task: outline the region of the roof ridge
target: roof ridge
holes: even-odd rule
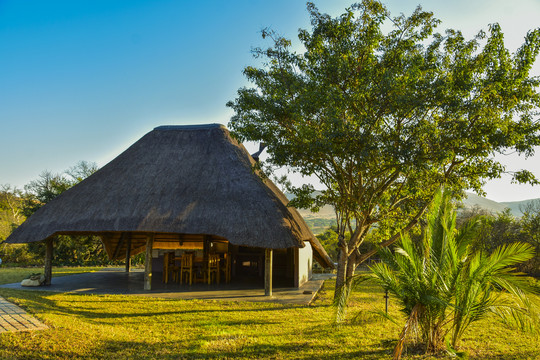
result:
[[[159,126],[154,128],[154,130],[166,131],[167,130],[180,130],[184,131],[188,130],[204,130],[208,129],[221,128],[225,129],[227,128],[223,125],[218,123],[212,123],[208,124],[204,124],[186,125],[165,125]]]

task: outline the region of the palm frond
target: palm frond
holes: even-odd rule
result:
[[[532,304],[526,296],[525,298],[512,301],[507,299],[507,303],[501,303],[493,305],[489,310],[498,316],[501,321],[506,325],[510,327],[519,329],[526,332],[539,333],[540,331],[540,310]]]
[[[488,263],[486,267],[486,272],[491,272],[495,271],[527,261],[535,256],[535,248],[528,243],[516,242],[510,244],[499,246],[494,251],[487,259]]]
[[[436,350],[444,345],[443,339],[446,335],[450,335],[449,349],[454,348],[466,329],[473,322],[483,318],[489,313],[494,312],[508,324],[512,323],[523,329],[540,329],[540,317],[528,300],[527,293],[540,292],[528,283],[524,277],[514,271],[512,267],[534,256],[534,248],[528,244],[516,243],[499,247],[490,256],[475,250],[472,245],[478,235],[482,225],[483,218],[473,219],[457,230],[455,212],[452,208],[449,194],[440,192],[435,198],[427,214],[427,225],[423,232],[422,243],[417,246],[409,236],[402,236],[400,245],[392,253],[388,248],[381,252],[382,262],[371,267],[372,272],[382,286],[393,294],[402,306],[402,310],[408,317],[394,351],[394,359],[400,358],[405,339],[413,329],[420,329],[427,349]]]

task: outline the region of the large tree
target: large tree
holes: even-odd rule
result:
[[[540,49],[540,30],[529,31],[523,44],[513,55],[505,48],[502,31],[497,24],[490,25],[487,33],[481,31],[471,40],[466,40],[460,31],[448,30],[443,34],[435,33],[439,21],[419,7],[411,16],[391,17],[384,5],[377,1],[366,0],[352,6],[337,19],[319,12],[313,4],[308,3],[312,30],[299,30],[300,52],[294,52],[291,41],[270,30],[263,31],[262,35],[272,40],[272,47],[254,49],[254,55],[264,61],[261,68],[247,66],[243,73],[254,86],[239,88],[237,99],[226,104],[236,112],[228,125],[240,140],[259,141],[266,143],[269,156],[265,163],[277,167],[286,166],[302,175],[315,175],[326,188],[314,200],[310,195],[313,188],[307,185],[293,189],[296,196],[293,205],[315,209],[323,204],[331,204],[336,211],[340,253],[338,261],[337,286],[344,284],[357,265],[371,256],[376,250],[360,254],[359,247],[370,232],[377,231],[381,237],[380,247],[386,247],[416,225],[439,187],[443,185],[458,197],[466,189],[472,189],[481,194],[484,181],[502,176],[508,170],[494,158],[494,154],[515,151],[529,157],[540,142],[537,114],[540,96],[537,90],[540,80],[529,73]],[[515,181],[537,183],[533,173],[524,170],[513,173]],[[347,230],[353,235],[346,241],[344,235]]]

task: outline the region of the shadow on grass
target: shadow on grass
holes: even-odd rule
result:
[[[73,294],[65,295],[52,292],[25,292],[8,289],[1,289],[0,294],[17,302],[31,312],[39,314],[58,315],[81,319],[81,324],[103,324],[109,326],[115,323],[106,319],[124,318],[123,326],[144,322],[145,318],[160,317],[162,325],[172,329],[177,322],[179,331],[192,332],[188,337],[179,336],[183,341],[167,341],[158,337],[139,336],[140,341],[118,341],[108,338],[102,338],[97,335],[95,339],[84,344],[78,342],[64,346],[49,346],[64,337],[69,338],[72,332],[78,330],[59,326],[37,335],[39,342],[32,335],[22,334],[13,336],[13,342],[7,337],[1,344],[0,359],[33,359],[37,358],[82,359],[106,358],[115,359],[131,358],[136,359],[219,359],[226,358],[235,359],[258,358],[333,359],[378,359],[387,355],[387,349],[346,349],[336,340],[335,344],[309,342],[321,336],[320,329],[308,338],[291,335],[285,322],[281,333],[280,322],[272,313],[294,309],[309,309],[303,306],[279,305],[228,304],[183,300],[152,300],[159,305],[171,303],[183,304],[180,309],[168,311],[145,311],[153,306],[139,308],[138,303],[146,303],[149,299],[130,297],[127,311],[100,312],[107,309],[107,303],[113,303],[118,307],[122,300],[115,297],[99,297],[98,301],[86,300],[87,295]],[[228,334],[246,326],[252,326],[260,330],[250,330],[245,334]],[[76,302],[82,303],[97,302],[95,310],[76,306]],[[236,319],[234,313],[254,313],[246,319]],[[168,318],[168,315],[180,315],[194,314],[203,315],[195,318],[183,316]],[[205,328],[210,328],[216,327],[212,334],[205,334]],[[80,348],[70,352],[70,346]],[[203,314],[215,314],[208,318]],[[188,322],[189,326],[179,325]]]
[[[72,296],[77,298],[77,300],[64,300],[58,301],[52,300],[48,297],[61,295],[62,296],[67,294],[59,294],[55,292],[41,292],[43,291],[24,292],[19,290],[5,289],[0,289],[0,294],[7,298],[14,297],[15,303],[17,298],[24,299],[22,303],[17,304],[30,313],[47,313],[82,317],[95,323],[99,323],[99,319],[123,318],[148,318],[157,316],[199,314],[249,313],[270,312],[277,312],[292,309],[305,307],[296,305],[280,305],[272,304],[261,307],[248,303],[243,304],[254,307],[245,308],[233,307],[227,308],[230,303],[224,302],[208,303],[207,301],[205,306],[216,307],[203,309],[198,306],[192,306],[188,309],[165,311],[144,311],[132,305],[137,303],[146,304],[151,301],[162,304],[168,302],[177,304],[182,303],[187,304],[192,303],[203,304],[204,302],[200,300],[166,299],[157,299],[139,298],[130,296],[129,303],[132,307],[126,309],[126,312],[100,312],[99,309],[89,310],[71,305],[66,307],[60,303],[96,303],[96,301],[88,300],[87,302],[84,298],[89,296],[82,294],[68,294],[68,296]],[[99,304],[112,304],[125,303],[127,300],[117,300],[110,296],[93,295],[99,297]],[[238,324],[244,324],[271,323],[270,321],[256,320],[248,321],[237,321]],[[232,325],[235,325],[233,320]]]
[[[143,330],[136,340],[130,338],[121,340],[103,336],[98,332],[80,331],[72,325],[61,326],[43,332],[8,334],[0,338],[0,359],[33,359],[40,358],[63,359],[94,359],[98,358],[115,359],[264,359],[388,359],[395,345],[395,340],[380,340],[380,335],[361,346],[350,338],[362,335],[363,326],[347,325],[341,332],[319,318],[304,317],[305,326],[298,328],[301,334],[288,328],[295,321],[294,314],[305,311],[310,307],[270,304],[245,304],[168,299],[152,299],[132,297],[122,299],[116,296],[92,296],[77,294],[62,294],[46,292],[28,292],[6,289],[1,289],[0,294],[7,298],[19,299],[22,305],[35,313],[58,314],[81,319],[74,322],[82,324],[103,324],[108,326],[97,328],[109,331],[113,326],[118,334],[129,329],[135,324],[142,324],[147,320],[159,322],[159,326],[150,328],[148,332],[145,327],[136,327]],[[538,357],[538,348],[533,344],[531,349],[525,349],[511,353],[471,357],[471,359],[501,360],[510,358],[523,359]],[[147,311],[158,306],[162,308],[176,303],[180,309],[168,311]],[[120,311],[106,312],[110,303],[119,306],[124,300],[127,306]],[[76,303],[96,303],[95,309],[76,307]],[[105,321],[111,318],[127,318],[117,329],[117,321]],[[246,319],[238,319],[235,314],[254,313]],[[292,310],[283,317],[278,318],[274,312]],[[368,316],[362,320],[369,324],[373,320]],[[166,337],[169,331],[173,333],[175,340]],[[93,337],[79,341],[80,335]],[[201,316],[184,316],[190,314],[201,314]],[[409,353],[406,357],[417,355]],[[151,300],[151,305],[144,307]],[[149,319],[154,316],[160,319]],[[56,345],[64,341],[64,345]]]
[[[209,338],[202,338],[199,346],[192,346],[186,347],[181,344],[168,342],[159,343],[151,347],[137,343],[126,344],[125,342],[108,341],[100,345],[99,354],[104,355],[114,354],[118,358],[131,358],[131,354],[136,353],[138,358],[183,359],[311,359],[385,359],[391,354],[391,348],[385,348],[374,350],[348,349],[339,346],[330,348],[305,342],[294,343],[294,339],[288,339],[291,343],[281,344],[250,344],[251,339],[241,336],[221,339]]]
[[[302,342],[295,343],[293,339],[289,339],[289,343],[276,345],[268,344],[256,344],[250,343],[251,339],[243,337],[233,337],[220,339],[202,338],[197,345],[166,341],[150,343],[146,342],[105,340],[97,342],[83,352],[79,352],[43,347],[38,349],[27,344],[33,340],[28,334],[21,342],[8,344],[0,349],[0,357],[7,360],[14,359],[34,359],[39,358],[62,359],[188,359],[294,359],[302,360],[315,359],[327,360],[334,359],[352,359],[375,360],[390,358],[395,343],[382,343],[377,349],[345,348],[341,346],[329,347]],[[506,354],[477,357],[471,357],[471,359],[504,360],[511,358],[522,359],[530,359],[537,358],[538,351],[519,351],[512,354]],[[445,355],[426,357],[434,359],[447,359]],[[410,356],[404,354],[405,359]]]
[[[234,351],[228,351],[210,350],[203,352],[194,351],[189,354],[190,358],[197,359],[230,359],[255,358],[262,359],[266,358],[273,359],[361,359],[371,360],[388,358],[391,353],[390,349],[365,350],[355,349],[347,349],[343,347],[329,349],[328,347],[291,343],[293,344],[271,345],[263,345],[259,344],[244,346]]]
[[[176,343],[160,343],[152,345],[130,342],[105,341],[82,353],[65,350],[40,349],[39,352],[31,348],[19,345],[5,347],[0,350],[0,355],[3,360],[15,359],[20,360],[26,359],[33,360],[37,358],[56,359],[186,359],[318,359],[364,359],[368,360],[383,359],[389,356],[388,350],[339,352],[325,353],[324,349],[311,348],[304,352],[297,345],[280,345],[276,346],[264,345],[252,345],[239,348],[235,350],[224,350],[208,351],[183,348]]]

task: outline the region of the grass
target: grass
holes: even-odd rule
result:
[[[389,359],[402,324],[394,324],[376,315],[372,311],[385,310],[382,290],[371,283],[364,283],[361,288],[353,293],[349,316],[360,312],[356,319],[338,327],[333,324],[333,309],[331,305],[333,282],[327,281],[323,290],[312,306],[296,306],[262,303],[142,298],[134,296],[62,294],[58,293],[0,289],[0,295],[18,304],[50,326],[50,330],[0,334],[0,359],[223,359]],[[492,318],[473,325],[465,335],[461,347],[473,359],[540,359],[540,337],[508,329]],[[429,356],[415,354],[410,349],[403,359],[444,359],[447,355]],[[390,300],[390,314],[399,318],[398,307]]]
[[[0,285],[5,284],[21,282],[25,278],[34,273],[39,273],[43,274],[43,267],[28,267],[24,268],[16,267],[4,267],[3,265],[0,269]],[[101,267],[53,267],[52,273],[54,277],[70,275],[80,273],[93,272],[103,268]]]

